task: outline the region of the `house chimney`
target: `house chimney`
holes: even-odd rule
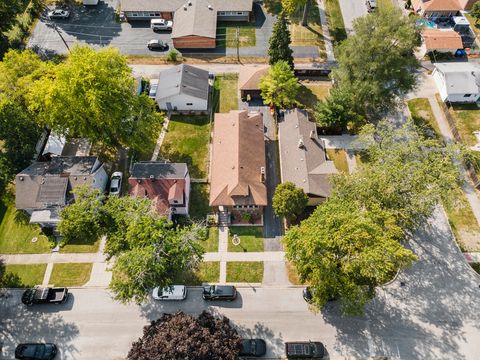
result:
[[[154,175],[150,175],[149,178],[152,182],[156,179],[155,178]]]
[[[188,2],[188,6],[192,6],[192,1],[190,0]]]
[[[212,4],[211,6],[209,3],[208,8],[209,10],[213,10]]]
[[[186,3],[183,7],[185,11],[187,10],[187,6]]]
[[[265,183],[266,177],[265,167],[261,167],[260,169],[261,177],[261,182],[264,183]]]

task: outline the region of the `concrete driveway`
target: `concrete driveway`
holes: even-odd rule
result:
[[[349,33],[353,32],[353,20],[358,17],[364,16],[368,14],[367,8],[364,0],[339,0],[339,2],[343,18],[346,31]]]

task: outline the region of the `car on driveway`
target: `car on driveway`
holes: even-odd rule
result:
[[[186,299],[187,295],[187,290],[186,286],[182,285],[174,285],[168,286],[163,288],[157,287],[153,289],[152,293],[152,297],[156,300],[182,300]]]
[[[368,12],[372,12],[375,11],[376,7],[377,7],[376,0],[367,0],[366,3],[367,10]]]
[[[149,50],[166,50],[168,47],[167,43],[166,45],[162,40],[153,39],[148,42],[147,46]]]
[[[265,355],[266,353],[266,344],[264,340],[262,339],[242,339],[241,344],[240,356],[247,356],[260,357]]]
[[[27,343],[23,344],[20,344],[16,347],[15,352],[15,359],[34,360],[49,360],[54,359],[58,351],[56,345],[52,343]]]
[[[55,9],[53,10],[48,12],[47,15],[49,19],[68,19],[70,15],[70,12],[66,10],[59,9]]]
[[[119,196],[121,191],[122,181],[123,176],[122,172],[116,172],[113,173],[111,177],[110,188],[109,192],[110,196]]]
[[[152,19],[151,22],[151,27],[153,31],[171,31],[173,26],[173,22],[169,20],[161,19]]]
[[[212,285],[208,286],[203,286],[203,294],[202,296],[204,300],[221,300],[232,301],[236,299],[237,293],[235,286],[227,285]]]

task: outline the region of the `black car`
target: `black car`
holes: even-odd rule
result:
[[[321,342],[303,341],[297,342],[289,342],[285,343],[285,352],[288,359],[323,359],[326,353],[325,347]]]
[[[236,299],[237,293],[235,286],[225,285],[220,286],[216,285],[206,286],[203,289],[203,296],[202,294],[204,300],[223,300],[232,301]]]
[[[242,339],[241,347],[240,356],[249,356],[260,357],[266,354],[266,344],[264,340],[260,339]]]
[[[158,40],[150,40],[147,45],[148,49],[151,50],[163,50],[161,51],[168,49],[168,45],[163,42],[164,41]]]
[[[28,306],[39,304],[61,304],[66,302],[69,296],[68,289],[66,288],[34,287],[36,288],[28,289],[22,294],[22,303]]]
[[[15,352],[15,359],[36,360],[50,360],[54,359],[58,351],[56,345],[52,343],[28,343],[24,344],[20,344],[16,347]]]

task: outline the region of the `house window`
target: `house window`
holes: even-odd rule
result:
[[[219,12],[220,17],[221,16],[223,16],[227,13],[223,11]]]
[[[150,17],[154,17],[155,15],[155,13],[150,13],[149,15]]]
[[[138,14],[134,12],[135,13],[131,13],[132,18],[133,17],[137,17],[138,15]]]
[[[192,106],[194,104],[192,103],[186,103],[187,106]]]
[[[155,16],[161,16],[160,13],[155,13]]]
[[[178,201],[177,200],[173,200],[174,205],[175,204],[178,204]]]
[[[243,12],[237,12],[237,15],[243,15]]]
[[[473,94],[465,94],[464,97],[467,98],[471,96]]]

